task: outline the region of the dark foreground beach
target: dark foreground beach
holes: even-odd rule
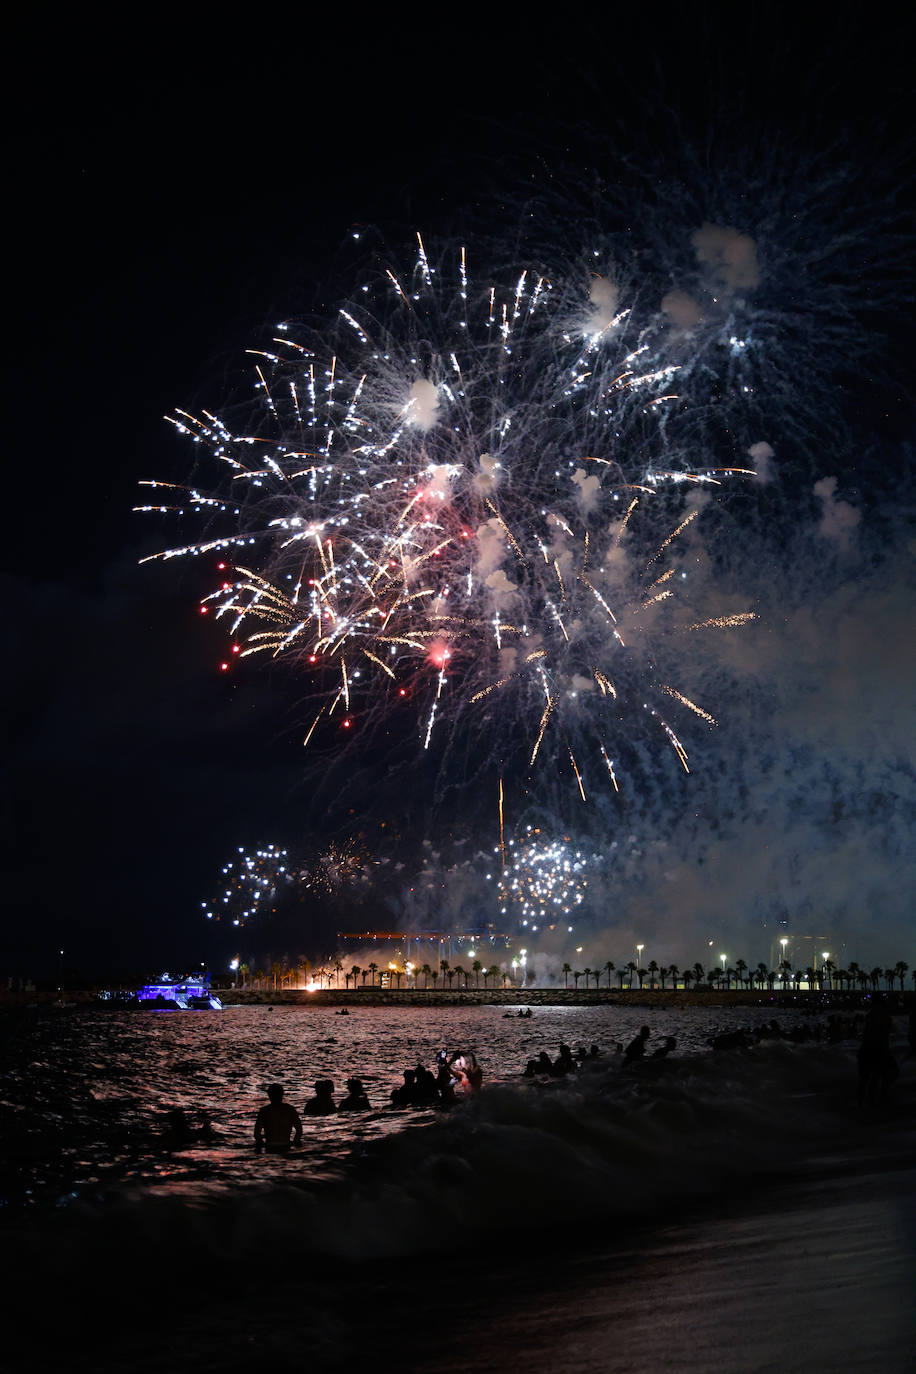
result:
[[[635,1225],[628,1238],[602,1246],[589,1217],[589,1197],[550,1247],[513,1224],[511,1199],[479,1255],[362,1267],[298,1264],[292,1255],[278,1268],[269,1252],[235,1277],[177,1266],[182,1291],[158,1268],[136,1267],[129,1302],[117,1286],[108,1295],[104,1271],[87,1292],[86,1275],[77,1275],[71,1296],[57,1286],[46,1294],[53,1321],[37,1320],[9,1370],[65,1367],[101,1371],[195,1370],[205,1374],[261,1368],[285,1371],[396,1367],[419,1374],[502,1374],[517,1370],[571,1374],[718,1370],[744,1374],[861,1371],[907,1374],[916,1366],[916,1169],[913,1162],[913,1119],[886,1117],[846,1155],[820,1157],[794,1178],[724,1198],[722,1210],[698,1211],[676,1225]],[[27,1287],[42,1279],[33,1269]]]
[[[335,1013],[249,1008],[211,1017],[41,1022],[18,1043],[28,1087],[17,1120],[39,1102],[47,1134],[33,1139],[33,1183],[49,1175],[68,1123],[81,1142],[69,1191],[4,1210],[1,1240],[10,1262],[1,1368],[129,1371],[345,1370],[358,1365],[414,1371],[731,1371],[910,1371],[916,1364],[916,1067],[899,1022],[894,1043],[901,1070],[887,1104],[857,1107],[854,1044],[764,1044],[734,1055],[694,1051],[629,1070],[611,1058],[560,1082],[521,1081],[508,1053],[516,1038],[590,1026],[603,1042],[625,1024],[610,1011],[551,1011],[522,1031],[488,1008],[455,1013],[453,1032],[474,1033],[491,1066],[479,1099],[449,1113],[395,1113],[381,1105],[363,1122],[315,1123],[308,1150],[286,1160],[253,1156],[245,1134],[265,1066],[283,1057],[285,1082],[372,1044],[377,1062],[396,1033],[397,1053],[441,1032],[443,1013],[403,1012],[399,1019],[374,1008],[337,1022]],[[155,1101],[232,1097],[239,1115],[216,1116],[222,1137],[214,1147],[180,1154],[128,1144],[101,1169],[103,1142],[134,1111],[140,1120],[152,1082]],[[676,1024],[660,1012],[652,1030],[695,1034],[696,1012]]]

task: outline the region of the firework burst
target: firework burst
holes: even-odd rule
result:
[[[567,837],[550,840],[540,829],[529,825],[521,839],[510,841],[500,885],[501,910],[505,916],[512,905],[517,909],[520,926],[536,933],[540,929],[553,929],[559,924],[565,929],[586,898],[589,865],[597,869],[601,862],[601,854],[586,852]]]
[[[303,872],[303,881],[309,888],[327,893],[334,893],[353,888],[359,884],[368,881],[367,868],[371,861],[368,849],[359,837],[351,837],[339,844],[333,843]]]
[[[241,927],[254,918],[274,909],[272,905],[283,888],[290,886],[293,881],[286,850],[270,844],[249,853],[239,846],[236,855],[221,869],[221,889],[213,900],[200,903],[206,919]]]
[[[417,259],[409,274],[385,267],[341,310],[330,337],[317,340],[284,323],[266,348],[252,352],[259,411],[244,431],[212,412],[170,416],[179,431],[210,451],[210,464],[224,479],[211,488],[149,485],[165,500],[138,508],[206,518],[207,534],[153,557],[213,555],[224,575],[200,606],[227,626],[234,653],[285,659],[303,675],[311,704],[303,743],[315,746],[330,730],[363,734],[397,711],[409,712],[418,749],[429,750],[441,732],[516,753],[529,769],[550,750],[584,800],[590,786],[583,753],[613,791],[620,785],[613,760],[638,711],[664,737],[687,769],[687,753],[662,708],[714,725],[714,717],[678,678],[678,647],[688,629],[722,629],[753,616],[699,617],[673,559],[695,548],[699,490],[713,491],[737,469],[697,469],[688,463],[689,405],[678,393],[678,365],[666,358],[656,317],[642,320],[614,281],[579,267],[562,282],[531,268],[476,286],[463,248],[446,255],[435,269],[419,236]]]

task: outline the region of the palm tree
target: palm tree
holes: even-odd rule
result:
[[[476,985],[479,989],[480,976],[483,966],[479,959],[475,959],[472,964],[472,970],[475,975]]]
[[[623,982],[627,972],[626,968],[622,967],[615,970],[618,981],[619,991],[622,991],[623,986]]]
[[[280,965],[277,961],[273,961],[270,966],[270,974],[273,980],[273,987],[276,991],[281,970]]]
[[[611,975],[615,970],[615,965],[613,961],[607,960],[604,967],[607,973],[607,983],[609,989],[610,987],[610,981]]]
[[[449,968],[448,961],[444,959],[441,959],[439,965],[439,970],[444,981],[449,975]]]
[[[574,984],[577,991],[579,977],[583,976],[581,971],[573,971]]]
[[[672,990],[677,991],[677,983],[680,973],[678,966],[672,963],[669,967],[669,971],[672,981]]]
[[[861,973],[860,965],[855,961],[850,961],[847,967],[847,971],[853,987],[857,984]]]
[[[722,974],[720,969],[713,967],[706,974],[706,979],[709,991],[711,991],[714,983],[718,982],[721,978]]]
[[[336,977],[336,985],[339,990],[339,982],[340,974],[343,969],[342,961],[339,958],[334,961],[334,969]]]
[[[873,968],[868,976],[872,984],[873,990],[877,991],[882,974],[882,970],[877,966]]]
[[[499,968],[494,964],[486,971],[484,976],[485,980],[485,986],[488,977],[498,978],[499,974]]]
[[[427,962],[420,969],[424,977],[424,989],[428,988],[429,977],[430,977],[432,971],[430,966]]]
[[[352,979],[355,987],[358,979],[362,973],[362,969],[358,966],[355,965],[351,967],[350,976]]]
[[[591,967],[586,967],[584,970],[584,976],[586,980],[586,991],[588,988],[590,979],[592,972]]]
[[[460,979],[463,979],[465,988],[467,988],[468,974],[463,967],[459,965],[452,970],[452,973]]]
[[[304,958],[299,958],[298,963],[297,971],[299,984],[307,983],[310,965],[308,960]]]
[[[693,966],[693,976],[695,984],[699,988],[705,975],[702,963],[696,962]]]
[[[430,969],[430,975],[432,979],[433,983],[434,990],[435,990],[437,983],[439,975],[439,971],[434,965]]]
[[[790,961],[784,958],[779,965],[779,969],[784,991],[787,987],[792,967]]]
[[[562,971],[564,974],[564,985],[568,990],[568,978],[573,969],[569,963],[564,963],[562,966]]]
[[[240,962],[238,970],[243,990],[247,985],[246,981],[250,971],[250,966],[248,963]]]
[[[632,988],[633,974],[637,972],[637,966],[633,961],[629,961],[626,966],[626,968],[629,974],[629,980],[628,985],[631,990]]]
[[[666,979],[668,978],[670,971],[668,966],[661,966],[659,969],[659,980],[661,988],[664,992],[666,985]]]
[[[901,960],[895,964],[894,971],[895,976],[899,979],[901,992],[904,991],[906,973],[908,972],[908,964]]]
[[[636,972],[639,983],[639,989],[642,990],[644,980],[648,975],[648,970],[644,968],[637,968]]]
[[[648,968],[648,972],[650,976],[650,990],[655,984],[655,976],[659,971],[659,967],[656,961],[654,959],[649,962]]]
[[[761,989],[766,985],[768,972],[766,963],[760,962],[756,967],[754,980],[759,988]]]
[[[742,959],[738,959],[735,966],[738,982],[743,985],[745,980],[744,976],[748,970],[748,964]]]

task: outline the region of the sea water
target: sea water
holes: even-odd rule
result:
[[[282,1368],[330,1367],[391,1339],[421,1367],[514,1369],[511,1343],[488,1365],[469,1352],[466,1367],[452,1345],[437,1358],[425,1348],[425,1328],[470,1331],[489,1319],[491,1346],[514,1311],[576,1310],[596,1276],[573,1267],[601,1248],[602,1311],[610,1302],[602,1285],[626,1261],[644,1266],[665,1226],[699,1227],[712,1215],[723,1243],[766,1189],[851,1173],[874,1148],[874,1124],[856,1107],[856,1043],[762,1041],[746,1052],[712,1053],[709,1041],[718,1033],[770,1020],[772,1009],[539,1008],[525,1021],[499,1007],[404,1009],[357,1007],[345,1018],[328,1009],[277,1006],[194,1013],[45,1011],[22,1018],[9,1034],[2,1089],[5,1249],[21,1260],[21,1282],[36,1274],[72,1316],[102,1292],[117,1337],[92,1341],[87,1368],[154,1368],[156,1347],[121,1349],[135,1327],[165,1322],[170,1348],[181,1329],[190,1367],[243,1368],[248,1340],[272,1349]],[[317,1078],[333,1078],[339,1094],[354,1073],[366,1085],[371,1112],[305,1119],[303,1147],[286,1157],[253,1153],[251,1128],[268,1082],[279,1081],[300,1111]],[[449,1112],[393,1109],[389,1093],[418,1061],[430,1067],[440,1049],[474,1051],[485,1073],[482,1092]],[[916,1077],[898,1022],[895,1043],[903,1071],[896,1087],[896,1135],[881,1137],[887,1158],[910,1158]],[[561,1043],[601,1050],[574,1078],[523,1079],[524,1064],[544,1049],[553,1059]],[[163,1149],[164,1112],[176,1105],[214,1125],[214,1142],[179,1151]],[[561,1322],[525,1359],[530,1368],[629,1368],[608,1358],[589,1367],[584,1350],[567,1366],[559,1354],[569,1335]],[[673,1056],[627,1066],[614,1048],[650,1025],[649,1052],[668,1035],[678,1040]],[[881,1276],[878,1292],[896,1294],[900,1274]],[[844,1204],[850,1217],[862,1198],[849,1194]],[[632,1368],[670,1367],[641,1359]],[[570,1271],[585,1285],[570,1292]]]
[[[438,1052],[474,1051],[483,1070],[486,1095],[474,1118],[496,1104],[495,1088],[517,1088],[499,1099],[523,1114],[548,1110],[543,1092],[532,1097],[520,1081],[527,1061],[543,1051],[555,1059],[561,1043],[600,1051],[587,1085],[607,1102],[613,1097],[624,1111],[635,1085],[607,1061],[647,1023],[652,1030],[648,1053],[668,1035],[676,1038],[675,1069],[661,1081],[639,1088],[660,1101],[685,1089],[700,1091],[697,1074],[711,1071],[729,1081],[723,1067],[698,1066],[719,1031],[756,1025],[773,1017],[770,1009],[540,1008],[525,1020],[497,1006],[428,1009],[357,1007],[346,1017],[331,1008],[236,1006],[217,1012],[112,1011],[50,1008],[22,1022],[11,1040],[0,1102],[7,1153],[14,1157],[3,1188],[5,1204],[60,1208],[123,1183],[173,1191],[203,1181],[214,1191],[260,1185],[273,1169],[286,1182],[335,1179],[378,1138],[437,1123],[440,1113],[392,1110],[389,1093],[418,1062],[434,1069]],[[253,1120],[270,1082],[282,1082],[287,1100],[301,1111],[318,1078],[333,1079],[339,1100],[351,1075],[362,1079],[373,1111],[307,1119],[302,1147],[294,1159],[275,1161],[252,1154]],[[162,1147],[168,1109],[183,1107],[192,1124],[213,1123],[213,1143],[170,1152]],[[565,1084],[560,1096],[564,1112],[575,1111],[588,1091]]]

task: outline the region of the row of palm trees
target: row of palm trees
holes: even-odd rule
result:
[[[365,968],[355,964],[347,971],[340,959],[322,967],[313,967],[306,959],[300,959],[293,968],[288,962],[273,962],[267,970],[240,962],[238,969],[241,986],[260,990],[292,988],[335,986],[339,988],[342,975],[345,988],[371,986],[419,987],[421,977],[425,988],[436,987],[440,979],[452,989],[457,978],[459,987],[469,988],[472,978],[475,986],[480,987],[482,978],[484,988],[502,981],[504,988],[512,975],[494,964],[487,968],[476,958],[468,970],[460,965],[450,967],[447,960],[441,960],[437,966],[426,964],[420,966],[388,964],[383,968],[371,961]]]
[[[901,959],[893,967],[864,969],[854,960],[843,970],[828,959],[818,968],[793,969],[790,961],[784,958],[774,971],[761,961],[752,970],[742,958],[733,967],[713,967],[707,970],[698,962],[682,972],[677,965],[660,966],[653,960],[643,969],[632,961],[619,967],[609,960],[599,969],[574,970],[570,964],[564,962],[562,969],[566,988],[572,976],[575,988],[584,977],[586,989],[593,978],[597,989],[605,976],[610,988],[612,975],[617,978],[620,990],[638,985],[641,990],[649,979],[649,987],[690,988],[734,987],[739,990],[773,989],[778,982],[784,990],[793,987],[797,991],[804,983],[809,989],[880,990],[883,981],[885,990],[893,991],[897,982],[903,992],[909,965]],[[916,970],[911,979],[916,989]]]
[[[855,990],[893,990],[898,983],[902,992],[909,965],[899,960],[893,967],[865,969],[852,960],[844,970],[826,959],[820,967],[795,968],[784,958],[774,970],[761,961],[752,970],[742,958],[737,960],[734,967],[713,967],[707,970],[698,961],[682,972],[677,965],[660,966],[652,959],[644,969],[632,961],[617,967],[611,959],[599,968],[574,969],[568,962],[561,965],[566,989],[572,978],[575,989],[583,978],[587,990],[593,982],[596,989],[616,978],[619,990],[645,987],[667,989],[707,989],[772,990],[778,983],[784,991],[793,988]],[[468,969],[441,959],[437,965],[427,963],[419,966],[390,963],[383,967],[371,961],[364,967],[354,964],[347,971],[341,958],[315,968],[304,957],[293,964],[288,960],[272,962],[267,969],[240,963],[238,972],[241,986],[260,990],[331,986],[350,988],[383,986],[411,987],[441,987],[474,987],[506,986],[514,976],[494,963],[488,967],[475,958]],[[529,966],[524,976],[529,985],[535,982],[534,970]],[[911,977],[916,989],[916,970]]]

